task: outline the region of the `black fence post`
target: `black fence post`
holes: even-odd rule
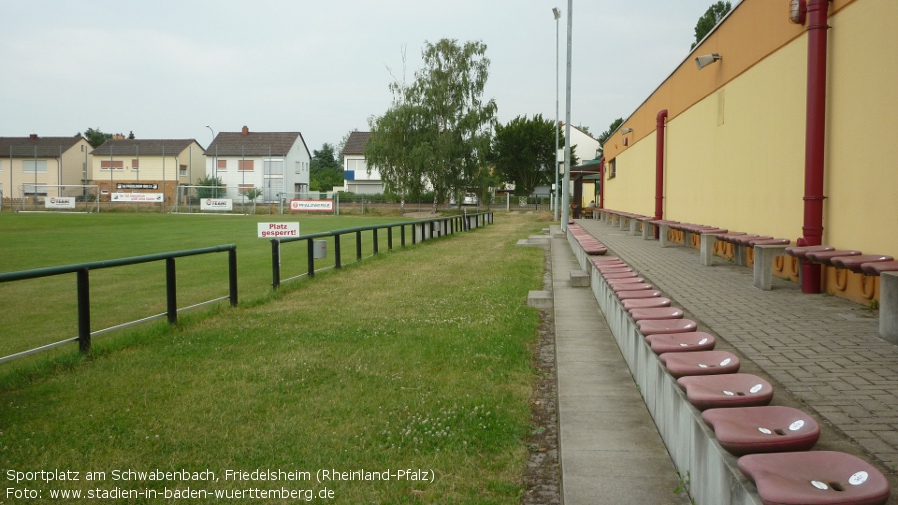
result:
[[[272,249],[272,285],[273,289],[278,289],[280,284],[280,242],[276,239],[271,239]]]
[[[387,233],[388,249],[390,252],[393,248],[393,230],[392,226],[388,226],[387,229]]]
[[[166,276],[166,289],[167,311],[167,317],[169,324],[177,324],[177,298],[176,275],[176,266],[174,258],[166,258],[165,262]]]
[[[362,235],[361,231],[356,231],[356,260],[361,262],[362,256]]]
[[[378,229],[376,228],[372,230],[373,248],[373,254],[377,255],[379,251],[378,236]]]
[[[87,354],[91,352],[91,329],[89,270],[85,268],[77,271],[77,295],[78,317],[78,335],[79,348],[82,353]]]
[[[401,243],[401,247],[405,248],[406,244],[406,229],[405,224],[403,224],[400,229],[400,233],[401,237],[400,236]]]
[[[335,243],[335,268],[339,269],[342,267],[341,262],[341,248],[340,235],[336,234],[334,237]]]
[[[236,307],[238,304],[238,281],[237,252],[236,247],[228,251],[229,277],[229,302],[232,307]]]
[[[310,238],[307,241],[307,257],[308,275],[310,278],[314,277],[315,272],[314,267],[314,240]]]

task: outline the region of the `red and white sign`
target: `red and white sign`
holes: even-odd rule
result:
[[[334,200],[316,200],[292,199],[290,202],[290,210],[293,212],[333,212],[334,208]]]
[[[299,236],[299,222],[287,222],[285,223],[257,223],[258,227],[258,238],[274,238],[297,237]]]
[[[233,199],[223,199],[205,198],[201,199],[200,206],[201,210],[212,211],[229,211],[233,210]]]
[[[45,199],[45,208],[52,209],[72,209],[76,208],[76,199],[73,197],[49,197]]]
[[[163,203],[163,193],[112,193],[112,202],[121,202],[142,203],[146,202],[155,203]]]

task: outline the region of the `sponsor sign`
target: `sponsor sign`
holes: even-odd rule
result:
[[[158,184],[154,183],[116,183],[116,189],[141,189],[158,190]]]
[[[45,208],[52,209],[72,209],[76,208],[76,201],[75,197],[49,197],[45,199]]]
[[[285,223],[257,223],[258,235],[259,238],[274,238],[297,237],[299,236],[299,222],[287,222]]]
[[[145,202],[158,203],[163,203],[163,193],[112,193],[112,202],[124,202],[141,203]]]
[[[293,212],[333,212],[334,208],[334,200],[316,200],[292,199],[290,202],[290,210]]]
[[[205,198],[201,199],[200,206],[201,210],[214,211],[229,211],[233,210],[233,199],[223,199]]]

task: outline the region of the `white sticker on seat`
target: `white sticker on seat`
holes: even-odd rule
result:
[[[772,431],[766,428],[760,427],[758,429],[761,433],[769,435],[772,434]]]
[[[703,368],[708,368],[708,366],[704,364],[698,364],[698,367]]]
[[[805,424],[804,420],[798,420],[794,422],[789,426],[790,431],[796,431],[802,428]]]
[[[703,339],[699,341],[698,345],[702,345],[707,343],[708,341],[708,339],[707,338],[703,338]]]
[[[864,483],[868,478],[868,473],[864,471],[859,471],[851,476],[849,479],[849,483],[856,486]]]
[[[735,392],[734,394],[733,392],[724,390],[723,393],[728,396],[735,396]]]
[[[828,488],[827,484],[824,483],[819,481],[811,481],[811,484],[818,489],[823,490],[827,490]]]
[[[761,384],[756,384],[750,389],[750,393],[757,393],[763,389],[763,385]]]
[[[720,366],[724,366],[728,365],[731,361],[731,358],[727,358],[721,362],[720,365]]]

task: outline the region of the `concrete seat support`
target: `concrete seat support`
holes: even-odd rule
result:
[[[754,251],[753,282],[754,286],[762,290],[771,290],[772,286],[772,269],[775,258],[785,254],[785,248],[789,245],[754,245]]]

